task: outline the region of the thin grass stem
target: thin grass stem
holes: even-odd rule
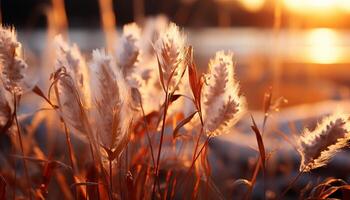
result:
[[[153,185],[152,199],[156,198],[155,197],[155,189],[157,181],[159,182],[159,166],[161,151],[163,143],[165,129],[165,125],[167,112],[168,107],[169,97],[168,91],[166,91],[165,101],[164,106],[163,118],[162,123],[161,134],[158,151],[156,165],[155,173],[155,177]]]
[[[109,176],[110,180],[109,178],[110,184],[110,191],[113,195],[113,180],[112,165],[112,160],[109,160]]]
[[[153,166],[154,168],[156,165],[155,160],[153,152],[154,152],[153,149],[151,138],[149,134],[149,130],[146,119],[145,113],[142,102],[142,100],[140,97],[140,105],[143,117],[144,124],[146,131],[147,139],[148,141],[151,154],[151,155]]]
[[[26,163],[24,150],[22,137],[21,134],[21,128],[18,120],[17,113],[17,98],[20,98],[20,96],[17,96],[14,92],[13,98],[14,96],[14,117],[18,132],[18,137],[20,145],[21,153],[23,157],[22,159],[23,163],[26,180],[27,180],[28,194],[27,194],[30,200],[32,199],[31,194],[30,187],[31,183],[30,182],[28,170],[27,163]],[[18,99],[18,103],[19,105],[19,101]]]
[[[69,132],[65,122],[62,119],[62,121],[64,128],[66,138],[66,142],[68,147],[68,151],[70,162],[71,167],[73,172],[73,179],[74,183],[76,183],[75,179],[74,175],[75,176],[76,169],[75,164],[75,157],[74,155],[72,146]],[[75,187],[74,189],[74,194],[76,200],[77,198],[77,192]]]

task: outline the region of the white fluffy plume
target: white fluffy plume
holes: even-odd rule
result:
[[[136,23],[130,23],[132,24],[128,24],[123,27],[123,32],[122,36],[119,41],[119,44],[116,49],[116,57],[118,66],[121,70],[123,73],[125,77],[129,79],[134,71],[138,61],[138,59],[140,52],[140,46],[139,42],[141,33],[141,29],[138,27]]]
[[[92,67],[92,76],[96,87],[93,95],[96,107],[96,115],[95,122],[97,126],[96,136],[104,146],[113,151],[122,151],[124,146],[126,145],[129,137],[129,130],[133,112],[130,106],[130,89],[125,80],[120,70],[116,68],[112,57],[108,55],[102,50],[94,50],[92,56],[91,69]]]
[[[175,23],[170,23],[166,30],[162,32],[159,38],[155,44],[155,50],[159,59],[161,70],[161,74],[163,81],[164,88],[170,92],[176,89],[177,84],[178,84],[185,69],[184,60],[186,52],[185,43],[186,45],[186,38],[182,32],[180,32],[179,28]]]
[[[26,71],[28,67],[21,55],[22,50],[21,45],[17,40],[16,34],[14,29],[1,27],[0,30],[0,74],[1,79],[6,90],[10,91],[12,93],[20,94],[24,92],[25,86]]]
[[[209,67],[209,72],[206,76],[206,82],[203,87],[203,101],[202,103],[204,119],[204,128],[210,135],[218,135],[224,133],[226,128],[233,126],[237,121],[245,110],[245,100],[239,93],[239,85],[235,78],[233,58],[233,54],[230,52],[226,53],[223,51],[216,52],[215,59],[210,60]]]
[[[76,43],[71,46],[63,40],[62,36],[57,35],[54,40],[56,48],[56,58],[55,69],[57,70],[60,68],[64,67],[73,80],[77,88],[82,102],[85,107],[90,107],[91,103],[91,99],[89,83],[89,75],[88,68],[86,62],[81,53]]]
[[[345,147],[350,139],[350,130],[349,115],[337,113],[322,120],[313,131],[305,129],[303,133],[300,137],[298,143],[298,150],[301,156],[300,171],[306,172],[319,167],[326,165],[329,160],[340,150]]]

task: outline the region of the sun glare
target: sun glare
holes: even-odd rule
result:
[[[341,9],[346,12],[350,13],[350,0],[338,0],[339,4],[340,6],[341,4]]]
[[[295,12],[304,13],[324,12],[335,11],[340,10],[350,12],[350,1],[348,0],[284,0],[284,4],[288,10]]]
[[[339,49],[338,42],[338,38],[335,31],[331,29],[324,28],[321,28],[313,30],[307,35],[307,42],[308,48],[307,46],[308,56],[309,58],[312,62],[322,64],[328,64],[335,63],[339,62],[342,58],[342,51],[340,47]]]

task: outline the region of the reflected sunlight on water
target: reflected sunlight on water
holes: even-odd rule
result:
[[[278,39],[281,47],[278,51],[278,55],[276,55],[275,46],[275,36],[271,30],[267,30],[243,28],[237,28],[233,29],[226,29],[222,30],[216,29],[207,29],[199,31],[189,32],[189,37],[195,48],[198,55],[206,57],[205,60],[208,60],[217,50],[230,50],[234,51],[240,61],[247,60],[251,60],[252,56],[257,55],[266,58],[272,58],[278,56],[285,63],[299,63],[322,64],[343,64],[350,63],[350,31],[344,30],[325,28],[321,28],[298,30],[290,30],[282,29]]]
[[[348,0],[284,0],[284,4],[288,10],[299,13],[309,13],[322,12],[322,14],[327,14],[323,12],[333,12],[341,10],[342,11],[350,11],[350,1]]]
[[[319,29],[314,29],[307,33],[306,40],[307,59],[314,63],[325,64],[329,64],[341,62],[345,57],[343,49],[340,44],[339,38],[336,31],[331,29],[321,28],[317,28]]]

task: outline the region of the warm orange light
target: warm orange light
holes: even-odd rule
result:
[[[350,0],[337,0],[339,1],[339,5],[340,5],[342,10],[346,12],[350,13]]]
[[[239,0],[240,4],[244,7],[243,8],[250,12],[256,12],[262,9],[265,3],[265,0]]]
[[[310,60],[311,61],[315,63],[324,64],[328,64],[335,63],[339,62],[342,58],[343,54],[342,49],[337,45],[339,45],[338,38],[335,31],[331,29],[321,28],[320,29],[316,29],[311,31],[307,36],[306,40],[307,44],[307,53]]]
[[[286,7],[288,9],[294,12],[305,13],[323,12],[336,11],[346,11],[350,12],[350,1],[348,0],[283,0]]]
[[[336,0],[311,0],[307,1],[304,2],[308,3],[311,6],[317,9],[326,9],[333,6],[336,6],[337,2]]]

